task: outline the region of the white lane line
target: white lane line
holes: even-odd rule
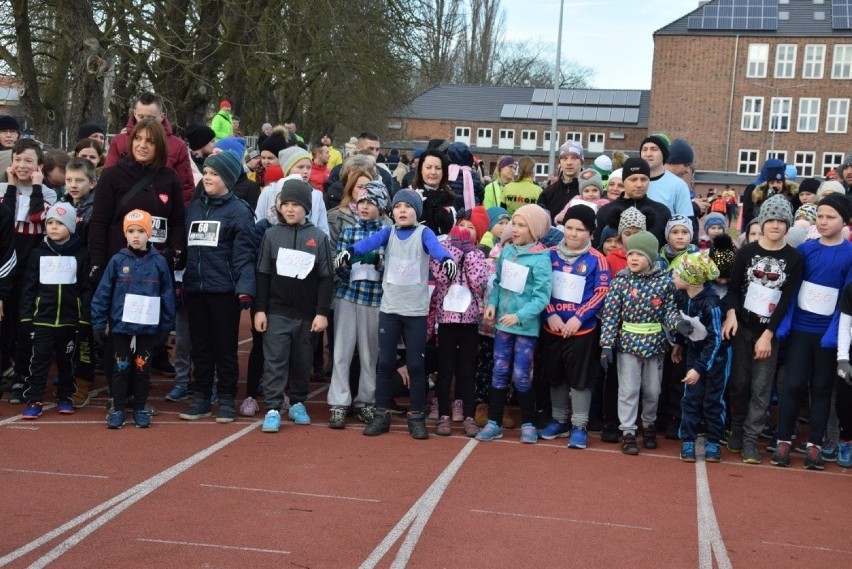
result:
[[[373,569],[390,550],[400,537],[408,530],[408,534],[390,568],[398,569],[406,566],[411,555],[424,528],[442,495],[455,475],[478,443],[474,440],[470,440],[438,477],[413,505],[360,566],[360,569]]]
[[[22,419],[23,415],[19,414],[2,420],[0,420],[0,426],[6,425],[12,423],[14,423]],[[43,404],[43,412],[52,409],[57,405],[54,404]]]
[[[797,544],[777,542],[767,541],[762,541],[763,544],[775,546],[782,546],[802,549],[806,549],[834,553],[838,553],[852,555],[852,550],[847,550],[815,546],[810,546]]]
[[[219,549],[266,553],[277,554],[290,555],[291,551],[257,548],[204,543],[181,541],[177,541],[142,538],[137,538],[137,541],[152,543],[198,547],[213,548]]]
[[[540,520],[555,521],[601,526],[625,529],[631,529],[645,531],[654,531],[653,527],[631,525],[590,520],[575,519],[550,516],[538,515],[496,511],[472,509],[470,512],[475,513],[523,518]]]
[[[230,436],[214,444],[116,496],[100,504],[34,540],[0,558],[0,568],[15,560],[48,543],[68,531],[93,518],[98,517],[36,561],[30,567],[41,568],[55,560],[123,511],[172,479],[226,446],[257,429],[261,422],[256,421]]]
[[[698,527],[699,569],[713,569],[713,555],[719,569],[732,569],[732,565],[727,553],[715,513],[712,501],[704,456],[704,439],[699,439],[696,443],[696,450],[697,460],[695,464],[696,476],[696,488]]]
[[[32,474],[38,474],[56,476],[77,477],[101,479],[107,479],[109,476],[100,475],[72,473],[54,472],[50,471],[28,470],[22,469],[0,468],[0,470],[13,473]]]
[[[233,486],[209,484],[200,484],[201,487],[230,490],[267,493],[292,495],[310,497],[334,499],[375,503],[380,503],[381,501],[377,499],[372,499],[337,495],[321,494],[271,489]]]

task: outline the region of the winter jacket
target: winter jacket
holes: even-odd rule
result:
[[[185,205],[189,204],[195,184],[190,164],[189,149],[185,142],[173,134],[173,129],[168,119],[164,115],[162,123],[167,136],[168,154],[166,166],[173,169],[177,174],[182,190],[182,198]],[[135,116],[131,115],[124,130],[112,138],[104,165],[104,169],[116,165],[125,157],[129,157],[130,144],[129,135],[136,124]]]
[[[503,187],[500,206],[506,209],[511,217],[517,209],[524,205],[537,203],[542,193],[542,188],[530,178],[526,178],[515,182],[511,182]],[[554,216],[551,215],[551,222]]]
[[[72,234],[69,240],[60,246],[46,237],[33,250],[28,257],[20,293],[20,318],[22,323],[31,323],[38,326],[55,327],[75,327],[89,322],[89,312],[91,293],[88,284],[89,263],[87,250],[78,236]],[[41,282],[47,279],[45,271],[48,267],[57,267],[58,263],[68,263],[70,259],[70,264],[62,268],[72,274],[64,275],[75,282],[68,284],[48,284]]]
[[[153,217],[165,218],[167,222],[167,235],[165,243],[153,243],[159,250],[172,252],[185,250],[185,214],[182,190],[178,176],[173,169],[165,167],[157,171],[152,181],[136,193],[123,207],[121,211],[115,211],[118,205],[137,182],[150,172],[149,168],[128,159],[123,159],[118,164],[104,170],[94,191],[95,195],[89,227],[88,243],[92,266],[104,267],[111,257],[128,244],[123,231],[123,219],[126,214],[135,209],[146,211]]]
[[[249,204],[252,210],[256,208],[260,193],[260,190],[255,182],[251,180],[246,172],[242,172],[234,185],[231,189],[231,192],[244,201]],[[194,191],[193,200],[201,197],[204,193],[204,188],[203,181],[199,181]]]
[[[508,244],[503,248],[497,261],[496,274],[488,305],[496,307],[496,330],[523,336],[538,337],[540,329],[540,316],[550,301],[551,289],[551,267],[549,250],[536,241],[532,246],[518,247],[513,244]],[[529,269],[523,291],[519,293],[503,288],[500,283],[508,262],[521,265]],[[516,314],[519,323],[512,326],[507,326],[499,322],[500,318],[508,314]]]
[[[185,293],[226,293],[255,296],[255,277],[254,268],[256,256],[254,215],[248,204],[229,191],[226,195],[213,197],[205,195],[192,202],[187,213],[186,223],[188,234],[187,240],[186,267],[183,280]]]
[[[327,212],[330,242],[331,251],[337,251],[337,243],[344,228],[357,224],[358,218],[347,206],[342,207],[338,206]]]
[[[0,207],[0,301],[4,301],[9,298],[12,288],[12,281],[18,261],[14,244],[14,225],[12,213],[4,207]]]
[[[233,135],[233,130],[232,115],[229,111],[223,110],[219,110],[212,119],[210,127],[214,132],[216,141]]]
[[[448,181],[450,187],[454,192],[459,203],[464,205],[464,175],[469,171],[473,189],[475,202],[477,205],[482,204],[484,196],[484,185],[478,173],[472,169],[474,163],[473,159],[473,155],[469,147],[463,143],[451,143],[447,150],[447,157],[450,166],[458,166],[460,169],[455,180]],[[450,168],[452,174],[453,169]]]
[[[175,325],[175,297],[170,270],[165,258],[154,248],[149,246],[146,252],[142,253],[123,248],[111,258],[92,300],[92,330],[104,330],[108,324],[111,333],[126,335],[152,335],[173,330]],[[127,295],[159,298],[159,323],[153,324],[126,321],[125,307],[128,301]]]
[[[571,199],[579,194],[579,181],[576,177],[566,184],[561,176],[558,180],[546,188],[540,195],[537,203],[550,212],[551,220],[563,209]]]
[[[456,222],[455,215],[459,210],[463,202],[457,198],[453,191],[448,188],[444,189],[433,189],[425,186],[425,189],[415,189],[423,199],[423,212],[419,220],[432,230],[437,236],[448,234]]]
[[[627,253],[625,249],[619,246],[611,251],[606,257],[607,262],[609,266],[612,275],[616,275],[627,267]]]
[[[546,331],[561,335],[561,332],[551,331],[547,323],[547,318],[555,313],[564,323],[574,317],[580,319],[581,325],[575,335],[581,335],[593,331],[597,324],[597,315],[602,308],[609,288],[611,279],[609,267],[605,257],[595,249],[591,249],[575,260],[573,264],[569,264],[561,258],[555,249],[550,249],[551,268],[553,273],[566,273],[584,277],[585,281],[581,301],[577,304],[554,296],[555,292],[551,290],[551,298],[542,315],[542,324]]]
[[[352,259],[353,263],[360,262],[377,266],[377,280],[351,280],[351,268],[342,265],[336,272],[336,297],[358,304],[376,307],[380,306],[383,291],[382,282],[384,247],[379,248],[363,256]],[[385,216],[370,221],[360,220],[343,228],[338,237],[336,245],[332,250],[332,254],[337,254],[353,246],[357,242],[367,238],[376,233],[386,226],[392,225],[390,219]]]
[[[71,195],[66,193],[59,201],[72,205],[77,212],[75,234],[79,235],[84,246],[88,246],[88,241],[89,225],[93,211],[94,201],[94,192],[90,192],[76,204],[73,203],[73,199]]]
[[[630,207],[635,207],[646,216],[647,231],[651,232],[657,239],[660,246],[666,244],[665,231],[666,224],[671,217],[669,209],[663,204],[655,201],[645,196],[640,199],[633,199],[623,196],[607,204],[598,210],[597,217],[597,228],[594,235],[593,241],[597,246],[601,246],[601,236],[606,225],[616,229],[622,212]]]
[[[440,262],[433,257],[430,262],[430,269],[435,278],[435,288],[432,298],[437,300],[434,304],[434,317],[438,324],[454,323],[469,324],[476,324],[481,320],[483,308],[483,299],[489,272],[483,252],[476,248],[466,253],[446,241],[441,244],[457,264],[458,272],[454,281],[450,281],[440,268]],[[443,310],[443,300],[449,291],[450,287],[455,284],[463,286],[471,292],[471,301],[466,311],[462,313]]]
[[[667,244],[660,248],[658,259],[658,264],[661,270],[671,272],[680,265],[687,254],[698,252],[698,248],[696,245],[690,244],[682,251],[676,253],[672,252]]]
[[[719,358],[727,358],[728,342],[723,339],[722,328],[724,313],[721,301],[712,288],[711,284],[707,282],[701,292],[692,298],[683,290],[675,291],[675,301],[678,309],[685,315],[691,318],[697,318],[708,333],[703,340],[697,341],[686,339],[684,341],[690,351],[699,356],[690,362],[690,368],[695,370],[702,378],[706,377],[708,371],[711,367],[719,365],[726,360]]]

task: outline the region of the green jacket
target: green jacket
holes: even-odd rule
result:
[[[210,126],[215,134],[215,140],[219,140],[231,136],[233,132],[232,119],[232,115],[230,112],[223,110],[219,110],[213,118]]]

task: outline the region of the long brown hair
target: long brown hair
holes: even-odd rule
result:
[[[355,200],[354,192],[358,179],[362,177],[365,177],[373,181],[376,177],[375,169],[372,169],[356,166],[348,171],[345,181],[343,196],[339,205],[342,209],[346,207]]]
[[[168,149],[165,130],[159,121],[152,119],[144,119],[136,124],[130,133],[129,138],[129,145],[128,152],[131,159],[135,160],[135,156],[133,156],[133,142],[140,132],[144,131],[151,137],[155,151],[155,155],[150,166],[155,169],[160,169],[166,166],[168,155]]]

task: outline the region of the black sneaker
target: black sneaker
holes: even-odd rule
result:
[[[190,420],[196,420],[201,418],[210,417],[211,413],[211,405],[209,401],[196,395],[192,402],[188,406],[183,413],[179,414],[179,419]]]
[[[617,425],[610,423],[606,423],[603,428],[601,432],[601,441],[609,443],[618,443],[620,440],[620,433]]]
[[[739,453],[743,452],[744,441],[743,438],[743,431],[739,430],[733,430],[727,440],[727,447],[729,451],[735,453]]]
[[[235,402],[233,398],[221,396],[216,418],[215,422],[225,424],[234,422],[236,417]]]
[[[390,415],[385,411],[381,411],[377,410],[372,421],[365,428],[362,435],[369,436],[377,436],[381,434],[389,432],[390,429],[391,419]]]
[[[410,413],[408,417],[408,427],[411,437],[418,440],[424,440],[429,438],[428,432],[425,423],[425,414],[422,412],[417,412],[413,413]]]
[[[806,448],[806,456],[804,464],[804,468],[808,470],[824,470],[824,464],[820,446],[810,444]]]
[[[621,449],[622,453],[629,455],[639,455],[639,450],[637,445],[636,438],[634,434],[627,433],[622,436],[621,441]]]
[[[791,443],[786,441],[777,441],[774,452],[771,459],[771,463],[772,465],[784,467],[789,466],[790,462]]]
[[[647,449],[657,449],[658,447],[657,435],[656,430],[656,426],[652,424],[652,425],[644,427],[643,432],[643,447]]]
[[[10,394],[9,403],[14,404],[19,404],[23,402],[23,392],[25,388],[25,384],[19,382],[12,385],[12,388]]]

